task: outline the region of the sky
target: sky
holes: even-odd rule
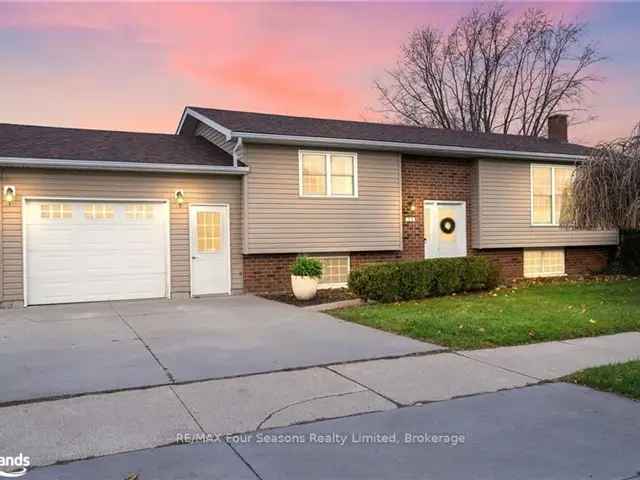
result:
[[[137,131],[174,132],[185,105],[322,117],[377,121],[382,119],[373,81],[382,78],[399,56],[400,47],[412,30],[427,25],[447,30],[457,18],[476,6],[472,3],[364,3],[76,3],[0,3],[0,122]],[[569,128],[572,141],[588,144],[626,135],[640,119],[640,33],[637,28],[640,17],[640,3],[569,2],[507,3],[508,8],[516,13],[529,6],[541,7],[555,16],[588,22],[588,38],[596,42],[607,60],[597,68],[603,79],[584,100],[595,120]]]

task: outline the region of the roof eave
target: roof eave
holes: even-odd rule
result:
[[[117,161],[104,161],[82,160],[38,158],[7,157],[0,157],[0,167],[46,168],[92,170],[127,171],[170,173],[202,173],[239,175],[243,175],[249,173],[249,167],[188,164],[174,164],[152,163]]]
[[[325,147],[355,147],[361,149],[386,150],[404,153],[437,156],[445,155],[468,158],[480,158],[484,157],[567,162],[584,161],[587,157],[583,155],[578,155],[510,150],[490,149],[422,144],[380,141],[319,137],[295,136],[232,131],[230,136],[256,143],[271,143]]]

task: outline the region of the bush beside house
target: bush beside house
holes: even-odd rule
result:
[[[453,293],[494,288],[497,284],[499,279],[499,272],[496,266],[484,257],[463,257],[461,258],[438,258],[412,262],[387,263],[371,265],[352,272],[349,278],[349,288],[361,298],[385,303],[391,302],[418,299],[434,296],[441,296]]]

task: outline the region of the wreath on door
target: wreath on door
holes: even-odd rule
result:
[[[446,234],[450,234],[454,232],[455,230],[456,225],[454,220],[450,217],[445,217],[447,218],[442,219],[440,223],[440,228],[442,232]]]

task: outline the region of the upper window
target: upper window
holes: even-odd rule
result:
[[[71,205],[64,203],[51,203],[47,204],[40,204],[41,218],[44,219],[66,219],[72,217],[72,212]]]
[[[114,210],[111,204],[91,204],[84,207],[84,215],[86,219],[93,220],[113,219],[114,215]]]
[[[533,165],[531,172],[532,204],[531,206],[532,212],[531,216],[532,224],[537,225],[559,225],[563,215],[563,208],[567,199],[568,189],[574,171],[574,167],[558,166],[547,166]]]
[[[357,197],[357,155],[353,153],[331,152],[314,152],[300,151],[300,195],[316,197]]]

